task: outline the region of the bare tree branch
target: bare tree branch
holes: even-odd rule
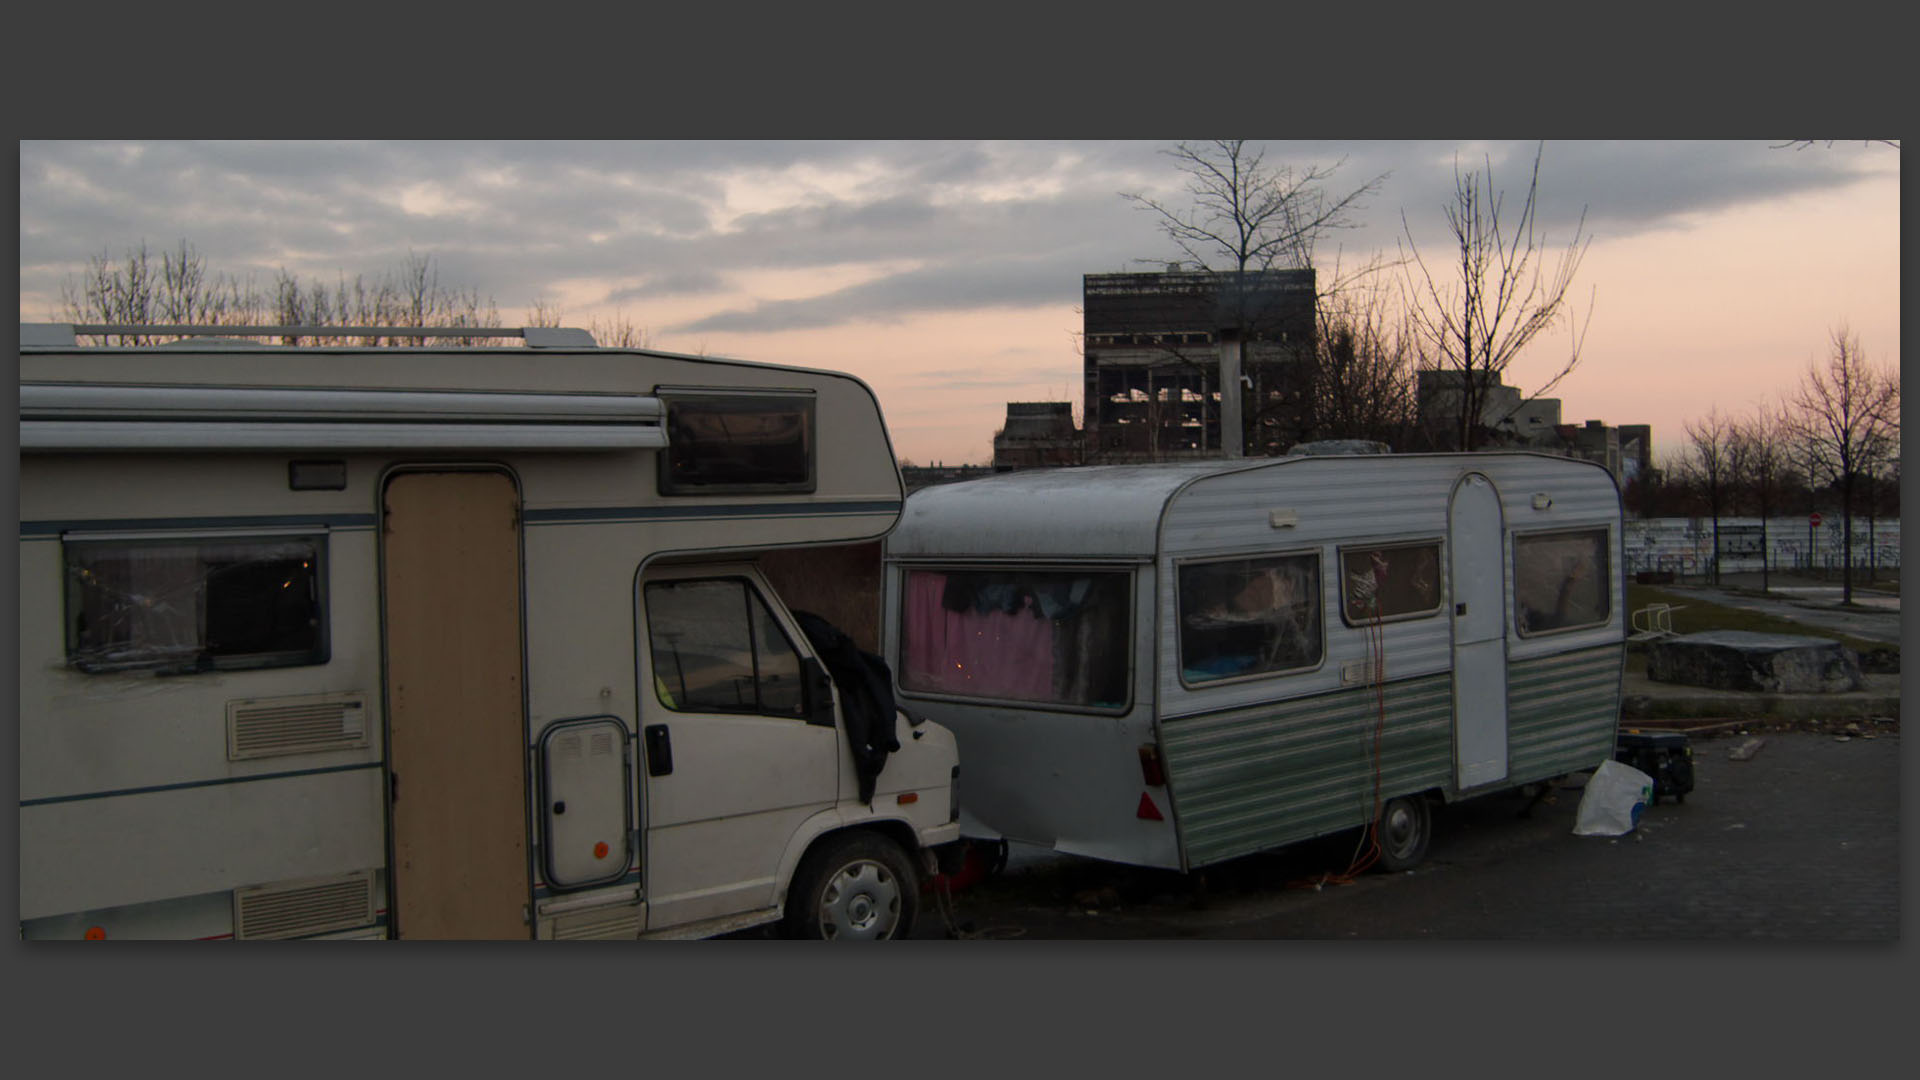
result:
[[[1483,415],[1491,389],[1520,354],[1567,313],[1567,295],[1591,238],[1584,236],[1584,208],[1567,246],[1550,270],[1544,264],[1545,237],[1536,235],[1537,191],[1543,147],[1537,150],[1524,200],[1511,227],[1503,221],[1504,193],[1495,186],[1490,158],[1480,171],[1461,172],[1456,162],[1454,200],[1444,211],[1458,264],[1448,276],[1437,275],[1420,252],[1403,211],[1404,296],[1425,367],[1456,373],[1459,407],[1455,436],[1459,449],[1473,450],[1488,419]],[[1574,334],[1569,359],[1546,386],[1555,385],[1579,364],[1587,323],[1584,319]]]

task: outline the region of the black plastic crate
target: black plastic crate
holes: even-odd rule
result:
[[[1685,797],[1694,787],[1692,752],[1688,736],[1678,732],[1623,732],[1617,734],[1615,760],[1639,770],[1653,778],[1653,802],[1657,803],[1662,797],[1671,797],[1678,803],[1684,803]]]

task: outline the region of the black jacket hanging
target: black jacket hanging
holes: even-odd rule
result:
[[[880,656],[861,651],[849,637],[824,619],[809,612],[797,611],[793,615],[839,691],[843,719],[856,770],[860,801],[870,805],[879,775],[890,753],[899,749],[895,727],[896,704],[892,692],[891,670]]]

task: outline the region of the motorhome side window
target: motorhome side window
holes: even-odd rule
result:
[[[741,578],[651,582],[644,589],[656,697],[668,708],[684,712],[749,713],[799,718],[805,715],[799,655],[756,592]]]
[[[660,491],[667,495],[688,495],[727,492],[812,492],[815,488],[815,411],[813,398],[760,395],[664,397],[669,444],[660,457]]]
[[[1313,667],[1321,662],[1323,647],[1319,554],[1302,553],[1180,565],[1178,572],[1179,646],[1183,681],[1192,684]]]
[[[1608,532],[1604,529],[1515,535],[1513,543],[1514,596],[1517,628],[1522,636],[1605,624],[1610,616],[1610,570]]]
[[[1097,709],[1123,709],[1128,701],[1129,573],[1118,571],[914,570],[905,573],[900,673],[901,687],[913,691]]]
[[[179,672],[322,664],[328,660],[325,603],[325,536],[317,535],[201,538],[67,539],[63,545],[66,585],[66,649],[69,664],[85,672],[149,669]]]
[[[1344,621],[1350,625],[1435,614],[1441,609],[1439,541],[1340,549]]]

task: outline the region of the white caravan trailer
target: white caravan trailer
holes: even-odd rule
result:
[[[887,545],[887,647],[902,707],[952,729],[968,759],[960,793],[963,836],[1037,843],[1064,853],[1182,871],[1379,821],[1379,866],[1412,866],[1427,848],[1432,803],[1533,783],[1601,765],[1614,750],[1624,651],[1620,497],[1610,473],[1595,464],[1523,452],[1437,455],[1350,455],[1025,471],[915,491]]]
[[[23,938],[530,938],[708,936],[783,918],[800,936],[887,937],[908,932],[931,849],[956,839],[954,739],[936,724],[913,725],[848,691],[760,568],[879,539],[897,522],[903,491],[878,404],[867,386],[845,374],[596,346],[581,330],[466,331],[513,345],[373,347],[372,336],[448,339],[456,332],[359,328],[321,348],[193,336],[332,337],[312,328],[140,328],[28,325],[20,348],[20,919]],[[188,335],[163,346],[81,347],[75,333]]]

